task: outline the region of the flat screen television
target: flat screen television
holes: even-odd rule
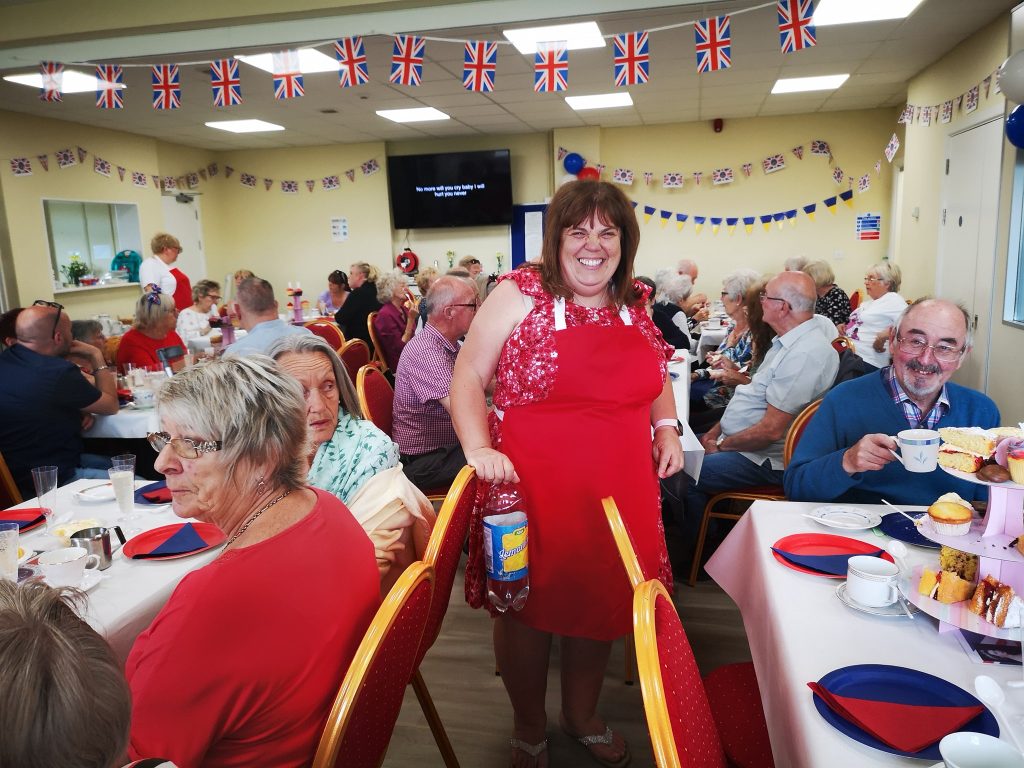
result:
[[[512,195],[509,149],[422,155],[392,156],[387,158],[388,182],[393,228],[401,229],[464,227],[512,224]]]

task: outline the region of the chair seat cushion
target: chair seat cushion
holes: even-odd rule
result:
[[[703,679],[713,718],[718,729],[726,755],[731,764],[744,768],[770,768],[774,766],[768,732],[753,663],[739,663],[722,666],[714,670]]]

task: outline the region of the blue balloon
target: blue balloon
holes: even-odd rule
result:
[[[1021,105],[1017,105],[1006,119],[1005,132],[1008,139],[1013,145],[1019,148],[1024,148],[1024,110]]]
[[[563,166],[568,173],[576,174],[585,166],[585,161],[583,157],[576,153],[568,153],[563,160]]]

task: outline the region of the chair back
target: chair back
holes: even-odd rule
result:
[[[666,589],[658,580],[650,580],[640,585],[634,593],[633,610],[634,632],[641,690],[657,768],[726,768],[727,763],[722,741],[714,721],[705,689],[693,653],[678,615]]]
[[[5,509],[18,504],[22,503],[23,499],[3,456],[0,452],[0,509]]]
[[[315,320],[304,323],[304,327],[308,329],[313,333],[327,341],[336,351],[340,353],[345,343],[345,338],[338,326],[332,322],[323,320]]]
[[[856,352],[854,342],[847,336],[839,335],[831,343],[832,347],[838,352],[842,352],[844,350],[848,350],[852,352]]]
[[[121,341],[122,336],[113,336],[107,338],[104,347],[103,353],[105,362],[110,365],[116,365],[117,361],[117,356]]]
[[[852,311],[858,308],[862,300],[862,291],[859,289],[853,292],[850,296],[850,307],[851,311]]]
[[[368,331],[373,347],[373,361],[381,365],[382,370],[387,370],[387,363],[383,356],[381,343],[375,325],[375,321],[380,311],[373,311],[367,317],[367,325]]]
[[[613,498],[608,497],[601,500],[604,511],[632,589],[634,590],[644,582],[644,576],[629,535]]]
[[[474,469],[467,465],[458,473],[442,505],[423,556],[423,562],[434,568],[434,596],[428,621],[423,636],[418,662],[437,639],[445,616],[467,533],[476,494],[477,480]]]
[[[170,346],[156,349],[156,355],[167,375],[172,377],[173,371],[170,361],[179,359],[185,355],[185,349],[179,345]]]
[[[797,445],[809,422],[820,406],[822,401],[820,398],[804,408],[797,416],[788,429],[784,445],[783,460],[784,466],[788,466]]]
[[[384,759],[401,706],[405,691],[414,671],[422,635],[429,616],[433,587],[433,568],[419,561],[405,570],[385,599],[370,625],[347,671],[329,715],[312,764],[314,768],[378,768]]]
[[[356,378],[356,389],[360,408],[364,416],[388,436],[392,437],[393,420],[392,407],[393,409],[394,392],[391,386],[380,369],[374,365],[364,365],[358,370]]]
[[[339,355],[354,385],[358,372],[361,367],[370,363],[371,356],[369,348],[364,340],[356,338],[345,341],[339,351]]]

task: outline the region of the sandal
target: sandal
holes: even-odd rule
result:
[[[593,760],[606,768],[624,768],[631,763],[631,755],[628,745],[624,741],[624,752],[621,757],[614,761],[602,757],[593,751],[592,747],[599,745],[609,746],[613,744],[614,733],[610,726],[606,725],[604,733],[581,736],[576,735],[568,729],[563,715],[559,719],[563,731],[585,748]]]
[[[540,764],[539,759],[541,755],[547,751],[548,745],[548,740],[546,739],[536,744],[531,744],[520,739],[513,737],[510,740],[510,745],[513,750],[518,750],[526,754],[534,760],[536,765]]]

